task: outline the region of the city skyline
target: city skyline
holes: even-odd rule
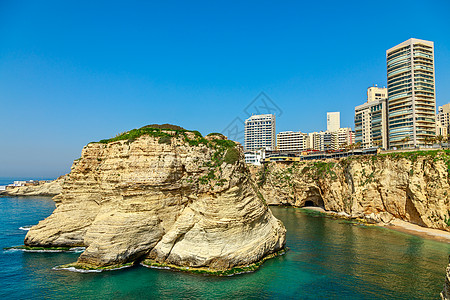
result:
[[[120,132],[155,123],[173,123],[205,134],[221,131],[236,119],[246,120],[246,108],[262,91],[282,110],[282,116],[277,115],[277,132],[288,131],[312,132],[326,129],[326,112],[340,111],[341,127],[354,127],[354,107],[364,102],[367,86],[387,86],[385,51],[410,38],[416,38],[434,41],[436,74],[436,107],[450,102],[450,40],[447,32],[450,22],[445,13],[450,10],[448,1],[437,1],[423,8],[420,1],[378,2],[379,7],[390,5],[390,10],[401,10],[405,13],[392,20],[384,14],[373,16],[377,22],[367,16],[372,5],[358,2],[338,3],[288,3],[274,5],[267,2],[215,4],[201,3],[141,4],[133,1],[125,6],[117,3],[97,4],[80,1],[76,5],[51,1],[18,3],[5,1],[0,6],[0,32],[3,38],[0,53],[0,104],[4,113],[0,121],[0,131],[3,141],[0,151],[0,176],[39,177],[54,177],[68,173],[73,160],[79,158],[83,146],[90,142],[111,137]],[[426,26],[406,21],[419,7],[423,13]]]

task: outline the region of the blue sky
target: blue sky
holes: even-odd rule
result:
[[[113,136],[117,133],[153,123],[171,123],[198,130],[204,134],[221,131],[237,117],[245,119],[244,108],[263,91],[283,112],[277,117],[277,132],[287,130],[315,131],[326,129],[326,111],[341,111],[341,125],[353,127],[354,107],[365,101],[367,87],[375,84],[386,85],[385,50],[411,37],[435,41],[437,105],[450,103],[450,1],[285,1],[281,3],[262,1],[159,1],[163,3],[144,1],[26,1],[0,0],[0,176],[54,177],[69,172],[73,160],[79,157],[83,146],[89,142]]]

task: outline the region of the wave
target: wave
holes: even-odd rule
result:
[[[62,267],[57,266],[52,268],[54,270],[64,270],[73,272],[84,273],[98,273],[104,271],[102,270],[90,270],[78,269],[74,267],[66,267],[68,268]]]
[[[33,225],[25,225],[27,226],[23,226],[19,227],[20,230],[29,231]]]
[[[68,253],[80,253],[84,251],[85,249],[85,247],[74,247],[67,250],[59,250],[53,249],[55,250],[48,249],[50,250],[40,249],[25,249],[17,247],[12,247],[10,248],[4,249],[5,252],[10,252],[19,251],[33,253],[63,253],[61,252]]]
[[[56,266],[51,269],[56,270],[62,270],[74,272],[83,273],[99,273],[105,271],[113,271],[128,268],[132,267],[134,265],[126,265],[128,266],[123,266],[115,268],[103,269],[92,269],[88,270],[84,269],[78,269],[74,267],[64,267]]]

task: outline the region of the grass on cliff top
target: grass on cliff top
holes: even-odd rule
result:
[[[402,152],[384,153],[377,155],[382,157],[387,156],[395,158],[407,158],[411,159],[412,158],[416,158],[419,156],[423,156],[434,157],[441,153],[446,155],[450,155],[450,149],[441,149],[437,150],[433,150],[425,151],[421,150],[406,152]]]
[[[223,140],[224,136],[219,133],[211,133],[207,136],[215,136],[219,137],[210,141],[204,138],[202,134],[198,131],[188,130],[176,125],[166,124],[160,125],[155,124],[142,127],[138,129],[133,129],[124,133],[120,133],[113,138],[100,140],[98,143],[106,144],[112,142],[126,140],[132,142],[141,136],[146,135],[153,137],[159,137],[159,144],[170,144],[172,137],[178,137],[182,136],[191,146],[196,146],[203,144],[209,147],[215,147],[227,149],[234,148],[237,144],[230,140]],[[194,134],[194,138],[189,138],[187,134],[188,132]]]

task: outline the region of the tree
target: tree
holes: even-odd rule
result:
[[[404,144],[403,147],[404,148],[406,148],[406,146],[409,146],[409,141],[412,139],[408,136],[407,136],[405,137],[401,140]]]
[[[436,139],[439,143],[440,144],[440,148],[442,148],[442,142],[444,138],[442,135],[438,135],[436,138]]]

